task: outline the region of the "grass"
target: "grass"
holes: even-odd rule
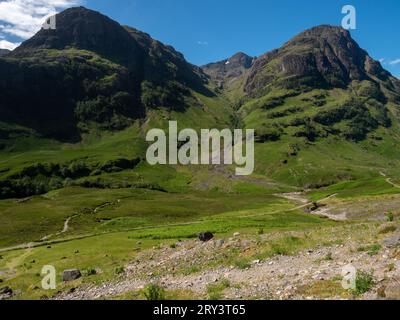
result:
[[[334,279],[335,280],[324,280],[316,281],[308,285],[302,286],[297,289],[297,293],[304,296],[310,297],[315,297],[321,299],[327,299],[331,298],[336,297],[344,299],[348,299],[351,298],[351,294],[346,290],[342,288],[341,282]]]
[[[136,258],[138,253],[163,244],[173,247],[180,240],[194,239],[200,231],[211,231],[219,237],[228,237],[234,232],[261,238],[259,247],[245,252],[230,250],[225,255],[203,265],[181,265],[178,272],[188,275],[200,272],[206,268],[222,265],[246,269],[254,259],[261,260],[277,255],[293,255],[302,250],[322,245],[332,245],[344,240],[344,236],[325,235],[326,228],[356,228],[350,223],[337,223],[308,214],[301,210],[292,210],[297,205],[273,194],[311,189],[306,195],[313,202],[336,193],[335,201],[342,203],[353,202],[370,197],[372,202],[400,193],[400,189],[388,182],[398,182],[400,175],[396,169],[399,164],[398,137],[399,127],[396,122],[390,132],[382,127],[373,134],[381,136],[382,140],[369,139],[356,143],[331,136],[311,142],[293,136],[295,129],[287,126],[279,141],[256,143],[256,171],[250,178],[229,177],[233,167],[227,167],[222,172],[213,167],[149,166],[143,161],[134,169],[75,179],[77,184],[99,178],[110,186],[106,189],[85,188],[73,185],[20,201],[16,199],[0,200],[0,248],[36,241],[50,235],[49,239],[62,241],[24,250],[15,250],[1,253],[0,269],[4,284],[22,292],[18,298],[37,299],[44,295],[51,296],[57,293],[32,288],[40,285],[40,268],[46,264],[54,265],[58,273],[58,290],[65,291],[82,284],[104,282],[123,274],[127,263]],[[55,163],[62,164],[78,160],[90,164],[97,164],[119,158],[131,159],[144,157],[147,146],[143,138],[143,132],[152,127],[166,128],[167,120],[172,117],[177,120],[180,128],[191,127],[197,129],[213,127],[221,129],[232,125],[233,111],[223,98],[213,98],[197,95],[204,108],[191,107],[184,113],[169,113],[162,109],[150,113],[148,122],[142,126],[138,123],[118,133],[100,132],[88,134],[80,144],[70,145],[35,137],[17,138],[0,153],[0,179],[4,179],[36,163]],[[284,123],[293,120],[292,107],[299,107],[304,115],[311,115],[318,110],[307,105],[301,98],[310,98],[322,92],[310,92],[301,96],[284,98],[284,103],[275,110],[260,110],[261,106],[274,97],[270,96],[246,103],[242,108],[244,126],[248,128],[256,127],[266,120]],[[59,281],[62,270],[77,267],[85,272],[81,279],[67,285]],[[209,298],[220,299],[227,284],[217,284],[208,290]],[[326,105],[331,108],[335,101],[343,101],[345,94],[339,90],[326,96]],[[340,292],[334,283],[318,283],[311,291]],[[367,254],[375,255],[382,249],[376,244],[362,248]],[[193,296],[192,293],[172,292],[165,290],[165,299],[174,296]],[[146,299],[144,292],[131,292],[125,297]],[[67,218],[71,218],[67,232],[59,235]],[[272,119],[271,111],[283,113],[283,118]],[[276,232],[280,237],[263,240]],[[304,230],[312,230],[314,236],[309,236]],[[134,185],[130,188],[121,187],[124,183]],[[394,219],[394,214],[386,216],[388,220]]]
[[[371,244],[373,245],[359,247],[357,250],[360,252],[367,252],[368,255],[373,256],[377,255],[382,248],[383,247],[379,244]]]
[[[372,274],[369,273],[364,271],[359,271],[357,272],[356,281],[356,287],[353,291],[354,295],[360,296],[364,294],[370,290],[375,284],[374,278],[373,278]]]
[[[229,288],[232,286],[231,285],[230,281],[226,279],[221,279],[223,280],[219,280],[219,282],[215,284],[211,284],[207,286],[207,291],[208,299],[211,300],[220,300],[223,298],[223,294],[224,290]]]

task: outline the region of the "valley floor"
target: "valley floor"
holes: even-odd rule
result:
[[[73,238],[58,238],[68,231],[68,221],[55,239],[18,249],[1,252],[0,271],[1,287],[8,286],[13,289],[13,299],[144,299],[149,284],[156,284],[165,290],[167,299],[361,299],[400,298],[400,233],[397,208],[400,201],[400,195],[394,194],[346,198],[338,194],[324,195],[319,192],[276,194],[269,205],[259,208],[220,213],[203,220],[132,230],[95,234]],[[58,286],[56,290],[46,291],[40,288],[42,265],[54,265],[58,273]],[[358,270],[356,290],[345,290],[342,286],[342,271],[349,263]],[[82,271],[83,277],[75,281],[64,283],[60,279],[62,270],[76,268]],[[204,244],[192,238],[198,231],[213,230],[216,238]]]

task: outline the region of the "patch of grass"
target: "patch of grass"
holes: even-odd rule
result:
[[[87,269],[83,270],[83,274],[86,276],[92,276],[97,274],[97,272],[96,268],[88,267],[90,268],[85,268]]]
[[[238,268],[239,269],[244,270],[250,268],[251,265],[250,264],[248,260],[244,258],[241,258],[234,261],[234,266]]]
[[[362,252],[367,252],[368,255],[373,256],[377,255],[382,248],[383,247],[379,244],[371,244],[373,245],[359,247],[357,250],[357,251]]]
[[[297,293],[305,296],[309,296],[324,299],[336,297],[345,298],[350,298],[350,294],[342,287],[340,282],[336,280],[326,280],[322,281],[317,281],[307,285],[302,286],[298,288]]]
[[[200,268],[198,266],[194,265],[193,265],[191,266],[190,266],[184,269],[182,272],[184,275],[188,275],[196,273],[200,271]]]
[[[123,274],[125,271],[124,267],[120,266],[119,266],[115,268],[115,274],[120,275],[118,274]]]
[[[209,300],[221,300],[223,296],[223,291],[231,286],[231,283],[226,279],[222,279],[216,284],[211,284],[207,286],[207,292]]]
[[[393,225],[386,225],[388,226],[384,226],[379,232],[379,234],[385,234],[389,233],[394,232],[397,230],[397,226]]]
[[[324,258],[323,260],[326,261],[332,261],[333,259],[332,253],[330,251]]]

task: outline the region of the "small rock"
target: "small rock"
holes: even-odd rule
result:
[[[223,239],[220,239],[216,240],[214,244],[215,246],[215,247],[219,248],[223,246],[225,242],[225,240]]]
[[[0,294],[9,295],[11,295],[13,292],[11,288],[7,286],[6,287],[0,288]]]
[[[76,269],[72,269],[68,270],[64,270],[62,274],[62,278],[64,282],[72,281],[78,279],[82,276],[80,270]]]
[[[13,294],[13,290],[10,287],[6,286],[7,287],[0,288],[0,300],[2,300],[6,299],[11,298]]]
[[[392,283],[388,285],[384,291],[384,296],[386,299],[393,300],[400,300],[400,284],[396,282],[397,283]]]
[[[238,236],[239,238],[240,234],[241,233],[237,232],[233,234],[233,237],[237,238]]]
[[[383,240],[383,244],[387,247],[392,248],[397,246],[400,245],[400,234],[396,234],[396,235],[389,237]]]

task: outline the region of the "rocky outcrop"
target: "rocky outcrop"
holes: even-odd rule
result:
[[[221,83],[237,78],[243,75],[246,71],[246,70],[250,69],[254,62],[255,58],[251,57],[244,53],[240,52],[234,55],[230,58],[214,63],[212,63],[202,66],[202,68],[206,74],[210,76],[213,80]]]

